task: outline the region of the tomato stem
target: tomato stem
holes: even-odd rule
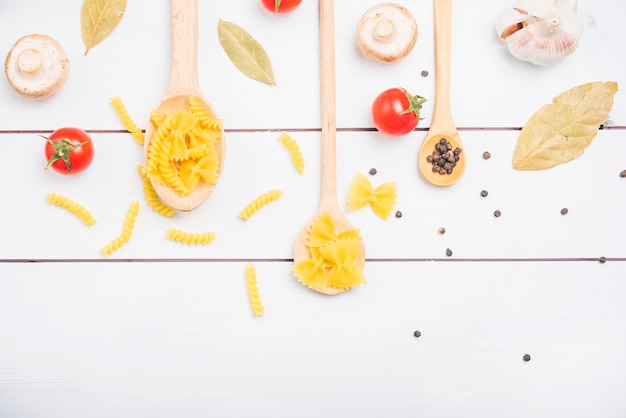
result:
[[[54,147],[54,152],[49,159],[45,169],[47,169],[53,164],[59,160],[63,160],[65,162],[68,173],[71,171],[70,153],[75,149],[87,144],[87,142],[83,142],[78,144],[74,144],[67,138],[65,138],[61,141],[54,141],[47,137],[43,136],[41,137],[45,139]]]
[[[423,119],[420,114],[421,109],[423,104],[428,100],[420,95],[411,96],[406,89],[402,89],[405,93],[407,99],[409,103],[409,107],[400,113],[401,114],[414,113],[419,120]]]
[[[282,0],[275,0],[275,12],[278,12],[280,7],[281,1]]]

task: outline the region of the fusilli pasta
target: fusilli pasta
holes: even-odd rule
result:
[[[305,166],[304,160],[299,146],[293,137],[285,132],[282,132],[278,138],[281,143],[286,147],[289,152],[294,166],[300,175],[304,172]]]
[[[64,196],[58,194],[50,193],[47,196],[47,202],[55,205],[65,209],[71,212],[81,219],[87,226],[93,226],[96,222],[91,213],[80,204]]]
[[[138,201],[133,201],[130,205],[126,213],[121,234],[112,240],[101,249],[101,253],[106,257],[123,246],[129,241],[133,231],[140,206]]]
[[[110,99],[112,105],[117,114],[125,128],[130,132],[137,142],[138,144],[142,145],[144,142],[144,135],[142,131],[134,122],[131,118],[123,102],[120,98],[116,96]]]
[[[213,241],[215,237],[215,232],[211,232],[193,233],[187,232],[177,229],[169,228],[166,234],[166,238],[183,243],[193,245],[204,245],[209,243]]]
[[[176,211],[171,207],[162,202],[159,198],[146,174],[143,171],[143,167],[139,165],[137,169],[142,181],[143,188],[144,194],[145,199],[149,206],[156,212],[166,217],[173,217]]]
[[[239,213],[239,217],[246,221],[257,211],[262,207],[280,198],[283,194],[282,190],[275,189],[267,192],[259,196],[253,200]]]
[[[261,299],[258,287],[257,280],[256,270],[252,264],[248,263],[245,270],[245,274],[249,299],[252,309],[254,316],[259,317],[264,315],[264,308]]]

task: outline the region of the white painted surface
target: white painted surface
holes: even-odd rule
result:
[[[222,179],[211,198],[197,210],[165,220],[145,205],[135,166],[142,163],[141,149],[122,127],[108,100],[118,94],[140,127],[165,91],[169,75],[169,2],[131,1],[118,29],[83,57],[78,0],[0,2],[0,52],[5,53],[21,35],[39,32],[54,36],[65,46],[73,68],[66,87],[55,97],[37,103],[17,96],[3,79],[0,83],[0,146],[3,151],[0,218],[0,418],[94,417],[414,417],[626,417],[626,245],[626,180],[618,176],[626,167],[626,95],[618,91],[610,118],[614,127],[602,130],[582,158],[543,172],[517,172],[510,162],[519,127],[540,107],[562,91],[587,81],[612,80],[625,84],[623,0],[578,1],[586,20],[583,40],[576,53],[551,67],[536,67],[512,59],[495,35],[495,17],[507,4],[493,0],[453,3],[452,109],[465,144],[467,173],[457,185],[443,189],[431,187],[418,176],[415,156],[431,120],[434,89],[432,2],[404,2],[415,15],[421,30],[415,50],[403,61],[387,66],[362,57],[353,39],[360,13],[376,2],[336,0],[338,156],[338,198],[343,203],[354,175],[378,169],[371,183],[398,182],[400,218],[379,219],[367,208],[346,214],[363,233],[367,254],[365,286],[335,297],[321,296],[301,286],[290,273],[293,241],[317,207],[319,192],[319,54],[317,2],[307,0],[290,16],[268,14],[254,1],[199,2],[201,87],[227,127],[227,157]],[[380,90],[401,85],[429,98],[419,130],[405,138],[388,138],[370,129],[369,104]],[[44,170],[42,135],[67,124],[93,131],[97,155],[89,171],[69,179]],[[217,19],[235,21],[258,39],[270,54],[279,85],[273,88],[246,78],[230,63],[217,41]],[[135,199],[142,204],[132,241],[105,260],[98,250],[119,232],[127,206]],[[72,197],[92,211],[98,223],[90,228],[44,200],[50,191]],[[183,246],[163,239],[167,228],[216,231],[216,241],[205,247]],[[246,262],[255,264],[266,315],[254,319],[247,300],[244,272]],[[249,200],[274,187],[284,191],[283,197],[244,222],[236,216]],[[277,137],[282,128],[299,141],[307,166],[299,177]]]

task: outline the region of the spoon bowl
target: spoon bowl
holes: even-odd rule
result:
[[[165,97],[153,111],[163,115],[189,107],[189,97],[197,97],[200,101],[204,110],[212,117],[217,118],[216,114],[204,97],[199,86],[198,77],[197,41],[198,25],[197,11],[198,5],[196,0],[172,0],[172,65],[169,84]],[[201,180],[195,188],[187,195],[182,195],[170,187],[151,180],[152,185],[159,198],[166,204],[179,211],[191,211],[203,203],[213,191],[216,185]],[[225,152],[224,134],[223,129],[215,148],[218,161],[218,179],[222,171]],[[156,128],[153,122],[149,120],[145,133],[144,149],[146,161],[151,140]]]
[[[336,108],[335,85],[334,13],[334,0],[320,0],[320,50],[321,72],[321,120],[322,124],[321,181],[321,190],[320,203],[316,212],[310,221],[306,224],[297,237],[294,248],[294,262],[298,263],[312,258],[310,250],[307,244],[308,235],[314,222],[324,213],[328,213],[333,220],[337,234],[354,228],[340,208],[337,200],[336,189]],[[363,240],[359,238],[356,264],[362,270],[365,263],[365,246]],[[345,291],[345,289],[329,287],[313,290],[328,295],[335,295]]]
[[[464,149],[461,139],[453,120],[450,103],[450,78],[451,56],[451,0],[434,0],[435,40],[435,109],[431,126],[419,150],[418,163],[419,171],[423,178],[432,184],[438,186],[449,186],[460,180],[465,170],[465,157],[462,151],[458,161],[451,174],[443,174],[433,171],[432,164],[427,162],[427,157],[432,154],[437,143],[443,138],[450,142],[453,150],[457,148]]]

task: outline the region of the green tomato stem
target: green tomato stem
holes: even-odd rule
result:
[[[399,114],[414,113],[419,120],[423,119],[420,114],[421,109],[423,104],[428,100],[420,95],[412,96],[404,89],[405,94],[407,99],[409,103],[409,107]]]
[[[77,144],[73,144],[68,138],[64,138],[63,140],[58,142],[46,137],[42,136],[42,138],[46,139],[54,148],[54,152],[48,161],[44,169],[47,169],[58,160],[64,160],[68,173],[71,172],[71,167],[70,154],[73,150],[82,146],[86,144],[87,142]]]

